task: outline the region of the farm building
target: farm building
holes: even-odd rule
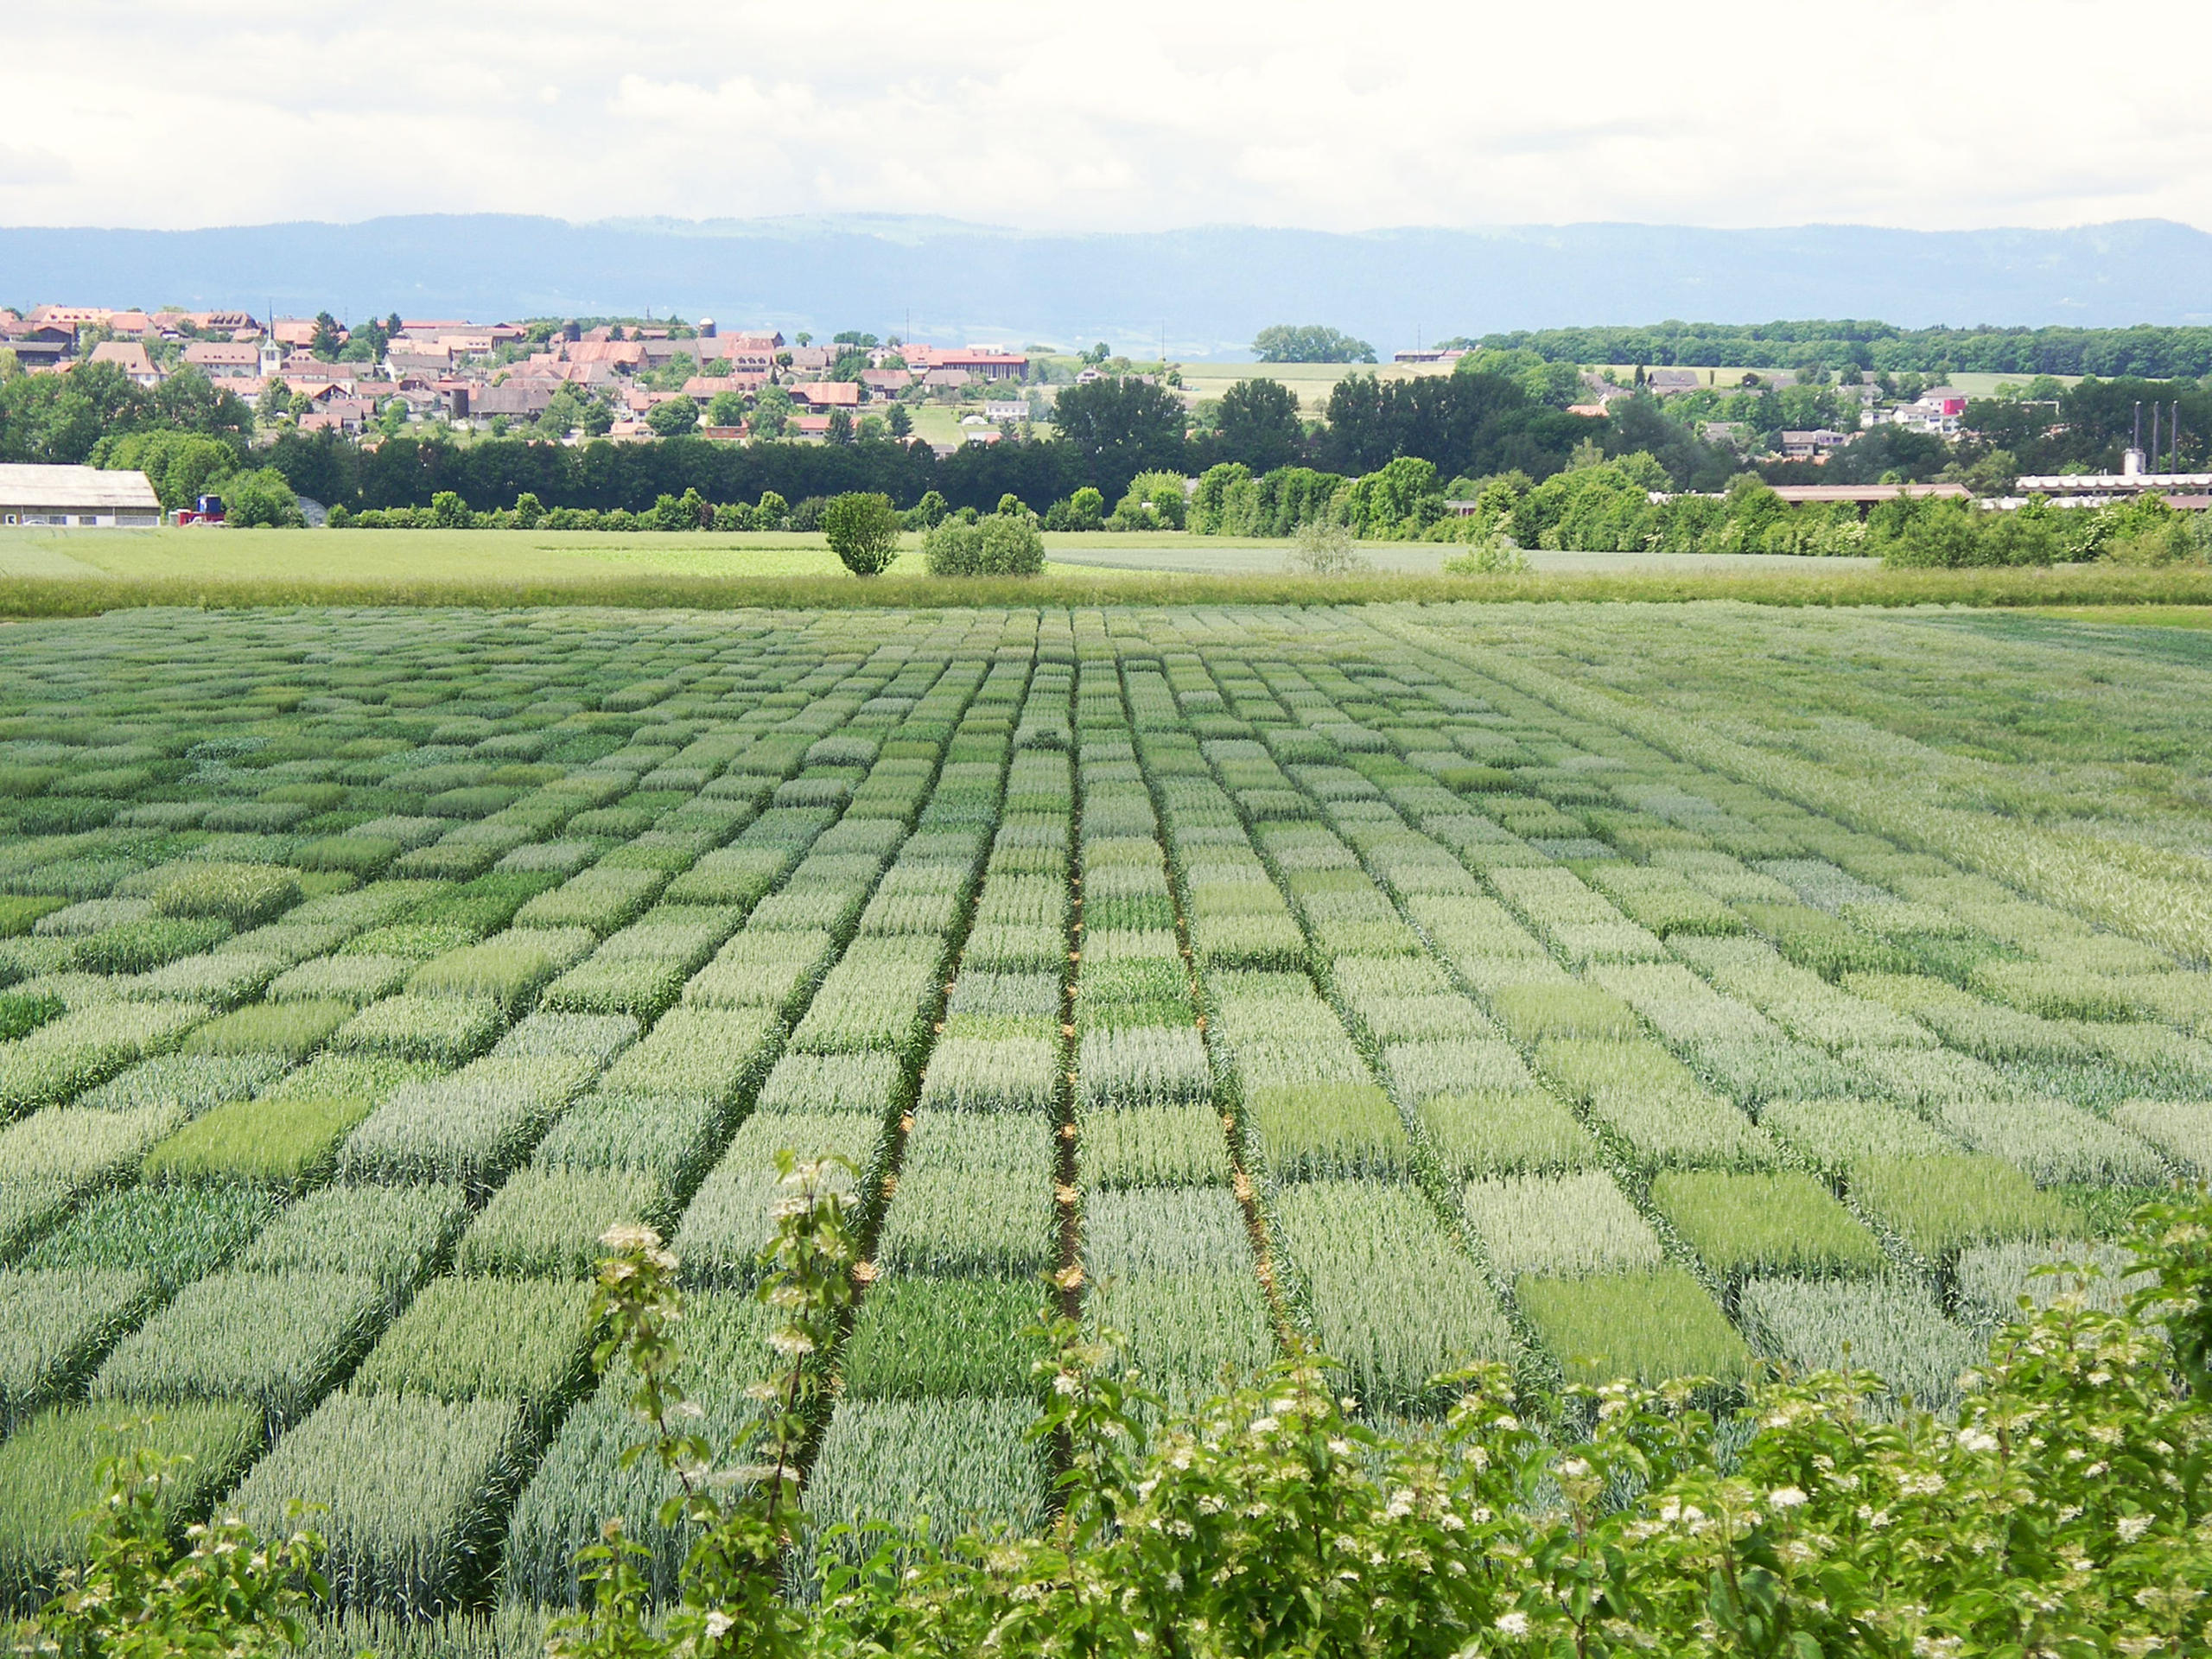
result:
[[[37,525],[84,527],[151,527],[159,524],[162,507],[143,472],[100,469],[88,467],[0,464],[0,525]]]

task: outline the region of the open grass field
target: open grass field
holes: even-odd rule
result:
[[[2188,567],[2137,570],[2107,564],[2040,569],[1892,570],[1860,559],[1534,552],[1529,574],[1482,577],[1446,575],[1441,544],[1361,543],[1367,570],[1322,579],[1291,573],[1287,541],[1195,537],[1182,532],[1048,534],[1043,577],[953,580],[928,578],[914,537],[889,574],[866,582],[842,570],[819,535],[463,531],[0,531],[0,617],[80,616],[140,605],[220,607],[294,604],[555,606],[839,608],[984,604],[1438,602],[1469,600],[1739,600],[1780,606],[2158,607],[2177,620],[2212,602],[2212,572]]]
[[[647,1512],[655,1478],[619,1467],[624,1382],[588,1373],[588,1272],[607,1225],[645,1221],[675,1241],[695,1296],[689,1384],[718,1433],[744,1421],[765,1357],[752,1304],[779,1147],[849,1157],[872,1274],[809,1480],[816,1516],[1033,1525],[1048,1492],[1020,1335],[1056,1271],[1120,1329],[1155,1388],[1187,1401],[1304,1334],[1344,1362],[1349,1391],[1389,1416],[1433,1414],[1433,1375],[1472,1356],[1512,1362],[1538,1406],[1573,1379],[1862,1363],[1937,1404],[2040,1261],[2094,1253],[2138,1195],[2212,1170],[2212,639],[2035,614],[1669,604],[1370,604],[684,609],[135,609],[0,628],[0,1594],[21,1604],[76,1551],[105,1425],[160,1413],[163,1442],[196,1455],[180,1516],[225,1504],[271,1525],[295,1498],[320,1504],[337,1602],[416,1615],[499,1606],[521,1623],[575,1596],[571,1556],[607,1515]],[[649,1536],[664,1585],[681,1541]]]
[[[1366,365],[1221,363],[1200,361],[1180,364],[1185,391],[1201,399],[1217,398],[1239,379],[1269,379],[1284,385],[1298,396],[1304,416],[1319,419],[1337,382],[1351,374],[1371,374],[1382,380],[1405,379],[1451,372],[1451,365]]]

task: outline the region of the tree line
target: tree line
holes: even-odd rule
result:
[[[878,440],[827,444],[779,442],[733,445],[685,436],[645,443],[563,445],[531,440],[394,436],[369,446],[329,434],[281,434],[266,455],[303,495],[357,511],[423,506],[449,491],[477,512],[506,506],[527,493],[548,507],[639,512],[690,489],[709,502],[754,501],[771,493],[793,503],[854,493],[881,493],[906,510],[933,491],[952,507],[993,512],[1007,494],[1042,508],[1092,489],[1108,504],[1123,500],[1141,475],[1192,476],[1227,462],[1262,473],[1293,464],[1358,476],[1403,454],[1427,460],[1449,477],[1518,467],[1544,476],[1564,467],[1576,444],[1605,424],[1539,404],[1518,381],[1503,375],[1471,373],[1395,383],[1356,374],[1337,384],[1322,425],[1302,422],[1295,396],[1271,380],[1241,381],[1224,395],[1209,428],[1193,430],[1190,411],[1171,390],[1135,378],[1108,378],[1060,391],[1052,435],[964,445],[940,457],[925,443]]]
[[[1662,366],[1849,369],[1885,372],[2094,375],[2101,378],[2196,378],[2212,373],[2212,327],[2135,326],[2114,328],[1998,327],[1903,328],[1879,321],[1844,319],[1732,324],[1669,321],[1638,327],[1580,327],[1493,334],[1446,342],[1458,347],[1530,351],[1550,361]]]

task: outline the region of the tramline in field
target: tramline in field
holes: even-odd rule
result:
[[[1157,1391],[1191,1402],[1301,1338],[1333,1355],[1366,1411],[1419,1419],[1443,1405],[1433,1376],[1473,1357],[1509,1361],[1540,1395],[1571,1380],[1862,1363],[1939,1406],[2043,1262],[2115,1258],[2104,1236],[2145,1191],[2212,1173],[2212,912],[2195,807],[2204,760],[2198,664],[1936,619],[1473,607],[702,614],[589,611],[132,613],[10,630],[0,657],[0,1591],[27,1601],[79,1549],[107,1423],[159,1412],[153,1443],[194,1455],[178,1515],[224,1504],[273,1528],[293,1499],[321,1504],[335,1602],[417,1615],[499,1600],[525,1619],[576,1597],[574,1551],[621,1513],[671,1585],[682,1544],[647,1524],[658,1477],[620,1465],[628,1383],[590,1372],[589,1274],[609,1224],[655,1226],[684,1261],[690,1386],[718,1436],[741,1427],[767,1359],[753,1300],[782,1148],[848,1159],[869,1266],[808,1489],[815,1522],[1034,1526],[1048,1494],[1022,1329],[1054,1300],[1116,1325]],[[2079,677],[2077,704],[2020,721],[2029,674]]]

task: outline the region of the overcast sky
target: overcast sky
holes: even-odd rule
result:
[[[1022,227],[1136,229],[1224,222],[1345,229],[1615,219],[1734,226],[1854,221],[1923,228],[2053,226],[2156,215],[2212,228],[2212,8],[2146,6],[2132,18],[2106,0],[1866,0],[1818,5],[1697,0],[1488,4],[1124,0],[1110,8],[1047,0],[671,0],[633,7],[576,0],[219,3],[213,0],[61,0],[8,18],[9,88],[0,101],[0,223],[174,227],[499,208],[582,220],[644,214],[719,219],[826,212],[925,213]]]

